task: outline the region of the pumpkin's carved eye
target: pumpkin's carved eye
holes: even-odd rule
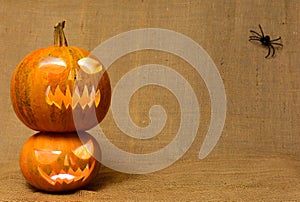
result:
[[[83,71],[88,74],[94,74],[100,72],[102,70],[102,66],[98,61],[94,59],[89,57],[84,57],[86,58],[83,58],[79,60],[78,59],[78,64]]]
[[[39,62],[39,66],[40,70],[41,70],[48,73],[60,74],[61,73],[66,69],[67,65],[65,61],[61,58],[51,57],[45,57]]]
[[[50,164],[57,160],[57,159],[62,152],[62,151],[43,150],[36,150],[34,151],[36,159],[39,163],[44,164]]]
[[[75,154],[78,158],[86,160],[90,158],[91,158],[92,155],[94,151],[94,148],[93,143],[90,139],[87,143],[73,150],[72,149],[73,154]]]

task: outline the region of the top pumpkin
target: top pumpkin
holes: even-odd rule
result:
[[[15,70],[11,82],[11,98],[14,109],[17,116],[25,125],[34,130],[40,131],[57,132],[66,132],[87,130],[100,123],[105,116],[109,108],[111,96],[111,89],[109,77],[106,71],[100,62],[87,51],[74,46],[68,46],[63,30],[65,23],[64,21],[57,24],[54,28],[54,46],[39,49],[26,56],[19,64]]]

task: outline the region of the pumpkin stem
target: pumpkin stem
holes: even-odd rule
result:
[[[63,30],[65,25],[65,21],[61,21],[63,22],[58,22],[54,27],[54,46],[68,46],[66,38]]]

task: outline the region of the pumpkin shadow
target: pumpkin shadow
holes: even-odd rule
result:
[[[36,192],[45,194],[60,195],[70,195],[75,193],[79,190],[73,190],[61,192],[49,192],[42,190],[38,189],[34,187],[28,183],[26,181],[26,184],[27,188],[31,190],[31,192]]]
[[[100,170],[98,174],[94,180],[92,181],[82,189],[81,190],[93,191],[97,191],[96,192],[100,190],[108,187],[114,184],[121,183],[125,181],[129,181],[138,178],[138,175],[122,173],[111,169],[106,167],[102,165]]]

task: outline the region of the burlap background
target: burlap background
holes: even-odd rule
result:
[[[300,74],[300,43],[299,32],[300,26],[299,1],[255,0],[167,1],[130,0],[126,1],[58,1],[0,1],[0,64],[1,68],[0,81],[0,137],[0,201],[167,201],[300,201],[300,147],[299,128]],[[194,89],[200,103],[201,123],[196,139],[187,153],[173,165],[161,171],[146,175],[128,175],[103,167],[94,182],[84,189],[72,193],[57,195],[42,193],[27,185],[20,171],[18,164],[19,153],[22,145],[35,132],[28,129],[18,120],[13,111],[9,95],[10,80],[15,67],[26,54],[41,47],[46,47],[52,44],[53,25],[62,19],[67,21],[65,30],[69,44],[91,50],[107,39],[128,30],[151,27],[170,29],[188,36],[201,45],[213,59],[225,84],[227,99],[227,117],[222,137],[213,152],[205,160],[199,160],[197,156],[207,130],[210,118],[210,105],[208,93],[203,81],[185,61],[173,55],[156,51],[142,51],[130,54],[116,61],[109,70],[112,88],[127,71],[143,64],[154,63],[163,64],[176,70],[187,79]],[[108,129],[104,131],[114,144],[125,150],[137,153],[144,153],[157,150],[168,144],[176,133],[180,119],[180,108],[174,96],[165,89],[153,85],[140,90],[132,97],[130,109],[132,119],[140,126],[146,126],[149,122],[147,115],[149,109],[154,103],[163,105],[168,114],[167,125],[162,133],[148,142],[138,141],[128,137],[117,129],[110,112],[101,124]],[[282,36],[283,49],[278,49],[274,58],[265,60],[266,50],[257,43],[248,43],[249,29],[258,30],[258,23],[263,25],[264,30],[273,37]]]

